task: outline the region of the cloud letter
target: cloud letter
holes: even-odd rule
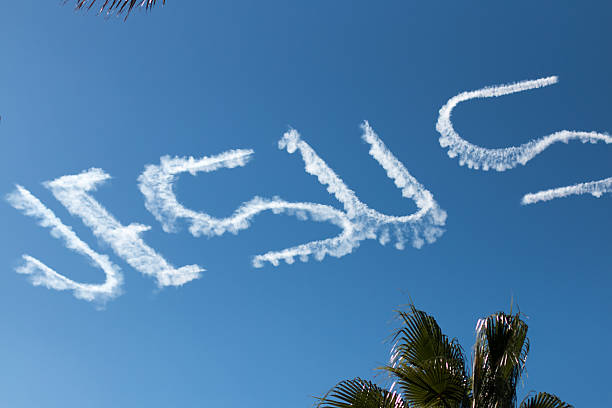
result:
[[[88,284],[76,282],[56,272],[34,257],[23,254],[24,264],[16,269],[18,273],[30,275],[35,286],[41,285],[58,290],[72,290],[75,297],[91,301],[104,301],[115,297],[119,294],[123,278],[119,268],[110,261],[106,255],[102,255],[94,251],[74,233],[71,228],[63,224],[57,216],[26,189],[21,186],[17,185],[17,189],[6,198],[12,206],[30,216],[38,219],[41,226],[50,228],[53,236],[64,241],[66,247],[90,259],[94,265],[100,268],[107,275],[104,284]]]
[[[612,142],[611,135],[596,132],[574,131],[563,130],[528,142],[519,146],[496,149],[489,149],[474,145],[465,140],[454,130],[451,120],[451,112],[459,103],[478,98],[491,98],[543,87],[557,83],[558,79],[555,75],[547,78],[517,82],[512,84],[488,87],[473,91],[461,93],[453,97],[440,109],[436,129],[440,134],[439,142],[442,147],[448,147],[448,156],[453,158],[458,156],[460,165],[467,164],[470,168],[486,170],[493,169],[500,171],[513,168],[520,164],[524,165],[530,160],[554,143],[561,142],[566,143],[571,140],[578,139],[584,143],[588,142],[593,143],[602,141],[608,144]],[[582,194],[589,193],[596,197],[600,197],[603,193],[612,191],[612,177],[602,180],[553,189],[525,195],[522,200],[522,204],[530,204],[575,194]]]
[[[122,225],[101,205],[88,193],[95,190],[98,185],[111,177],[100,169],[93,168],[79,174],[64,176],[45,184],[72,215],[80,217],[86,226],[92,229],[93,233],[111,246],[115,253],[135,269],[146,275],[155,277],[159,287],[168,286],[179,286],[194,279],[198,278],[203,269],[196,265],[184,266],[176,269],[144,242],[140,237],[141,233],[150,229],[150,227],[139,224]]]

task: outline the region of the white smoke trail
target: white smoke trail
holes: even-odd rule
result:
[[[192,174],[245,165],[252,154],[253,150],[233,150],[214,156],[199,159],[162,157],[159,165],[148,165],[139,179],[140,189],[145,198],[145,206],[159,220],[166,231],[176,230],[175,221],[179,218],[187,219],[190,224],[189,230],[194,236],[209,235],[220,235],[226,232],[236,233],[242,229],[248,228],[253,217],[261,212],[269,210],[276,214],[285,212],[305,220],[309,214],[312,220],[331,222],[343,231],[336,237],[308,243],[279,251],[273,251],[253,257],[253,265],[260,268],[265,261],[277,266],[281,259],[291,264],[296,256],[305,262],[311,254],[320,261],[327,255],[338,257],[346,255],[359,245],[362,240],[377,238],[383,244],[389,241],[391,228],[397,240],[396,248],[402,249],[405,241],[412,240],[414,247],[421,247],[425,241],[432,242],[442,233],[441,227],[445,221],[446,214],[438,208],[431,194],[410,175],[401,163],[391,154],[366,122],[363,126],[365,141],[371,144],[370,154],[379,162],[402,191],[404,197],[414,199],[420,210],[415,214],[399,217],[380,214],[364,205],[335,173],[320,159],[308,144],[301,140],[297,131],[289,130],[279,142],[279,147],[292,153],[299,149],[305,162],[307,172],[317,176],[320,182],[344,204],[345,212],[326,205],[308,202],[288,202],[276,197],[272,199],[256,197],[240,206],[231,216],[224,218],[215,218],[205,213],[188,209],[179,203],[173,191],[173,185],[178,174],[188,172]]]
[[[63,240],[67,248],[91,259],[92,263],[103,271],[107,277],[103,284],[88,284],[76,282],[56,272],[34,257],[27,255],[23,255],[24,265],[17,268],[17,272],[31,276],[32,283],[36,286],[40,285],[57,290],[72,290],[75,297],[91,301],[106,301],[119,295],[123,279],[120,269],[109,260],[107,256],[95,252],[84,242],[49,209],[45,206],[33,195],[26,189],[17,184],[15,191],[7,196],[7,200],[12,206],[30,216],[38,219],[41,226],[50,228],[52,236]]]
[[[413,199],[419,209],[416,213],[405,216],[392,216],[383,214],[370,208],[358,199],[354,192],[341,180],[300,136],[295,130],[285,133],[278,146],[285,149],[290,153],[299,150],[305,163],[305,172],[317,176],[319,183],[328,186],[327,190],[332,194],[343,204],[346,214],[355,226],[355,238],[359,240],[378,238],[380,243],[384,245],[389,239],[391,231],[396,239],[396,248],[402,250],[406,241],[411,241],[414,247],[419,248],[426,242],[432,243],[444,232],[440,227],[444,225],[446,218],[446,213],[438,207],[431,193],[422,186],[407,170],[399,160],[391,153],[366,121],[361,126],[363,132],[362,139],[370,145],[370,154],[386,171],[389,178],[393,179],[397,187],[402,189],[402,196]]]
[[[231,150],[215,156],[196,159],[192,157],[186,158],[171,158],[167,156],[162,157],[160,166],[150,165],[146,166],[144,171],[139,178],[139,187],[145,198],[145,206],[162,225],[165,232],[176,232],[176,219],[185,218],[192,221],[191,231],[196,237],[202,234],[213,235],[212,227],[218,228],[214,233],[219,235],[228,230],[236,234],[241,229],[248,228],[247,216],[242,217],[241,222],[231,223],[232,219],[224,219],[222,223],[206,214],[187,209],[179,203],[172,189],[178,174],[189,172],[192,176],[200,172],[211,172],[221,168],[232,168],[245,165],[250,159],[254,152],[250,150]]]
[[[231,216],[224,218],[216,218],[204,213],[191,210],[179,203],[173,191],[173,186],[179,174],[188,172],[194,175],[199,172],[209,172],[222,168],[231,168],[245,165],[253,154],[253,150],[232,150],[218,155],[199,159],[189,158],[171,158],[167,156],[161,158],[160,165],[148,165],[139,178],[139,187],[145,198],[145,206],[162,225],[166,232],[176,232],[176,219],[183,218],[190,222],[189,231],[196,237],[203,235],[211,236],[231,232],[235,234],[240,230],[248,228],[253,217],[261,212],[269,210],[276,214],[286,212],[301,219],[306,219],[308,213],[314,221],[328,221],[340,227],[344,231],[337,237],[313,242],[280,251],[271,252],[255,257],[253,264],[261,267],[264,260],[277,265],[281,259],[291,264],[296,256],[305,261],[309,255],[314,253],[320,259],[326,255],[341,256],[351,251],[353,246],[346,244],[353,227],[344,213],[327,205],[299,202],[288,202],[279,198],[267,199],[256,197],[240,206]]]
[[[557,198],[566,197],[571,195],[590,194],[597,198],[601,197],[604,192],[612,192],[612,177],[598,181],[582,183],[570,186],[546,190],[535,193],[526,194],[522,200],[522,205],[531,204],[543,201],[548,201]]]
[[[141,233],[150,229],[150,227],[139,224],[122,225],[97,202],[88,192],[95,191],[95,187],[111,177],[100,169],[93,168],[79,174],[64,176],[45,184],[72,215],[80,217],[86,226],[92,229],[93,233],[111,246],[115,253],[126,261],[130,266],[144,274],[155,277],[159,287],[168,286],[179,286],[194,279],[198,278],[203,269],[196,265],[184,266],[176,269],[144,242],[140,237]]]
[[[478,90],[461,93],[453,97],[440,109],[436,129],[440,134],[439,142],[442,147],[448,147],[448,154],[450,158],[458,157],[460,166],[466,164],[470,168],[486,170],[491,169],[502,171],[513,168],[520,164],[524,165],[530,160],[554,143],[561,142],[565,143],[575,139],[585,142],[595,143],[601,140],[607,144],[612,143],[612,137],[607,134],[595,132],[573,131],[563,130],[528,142],[519,146],[495,149],[484,148],[470,143],[459,136],[453,127],[451,120],[452,110],[460,103],[471,99],[497,97],[556,84],[559,79],[555,76],[533,80],[523,81],[517,83],[483,88]],[[599,197],[602,193],[610,191],[609,183],[605,180],[555,189],[526,196],[522,199],[524,204],[528,204],[574,194],[590,193]]]

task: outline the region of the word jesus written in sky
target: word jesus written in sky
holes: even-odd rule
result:
[[[370,145],[369,153],[386,171],[404,197],[414,201],[418,209],[414,214],[400,216],[386,215],[367,206],[294,130],[287,131],[278,143],[279,148],[291,153],[299,151],[305,164],[306,172],[315,176],[342,205],[343,210],[327,205],[309,202],[288,202],[276,197],[271,199],[256,197],[244,203],[228,218],[216,218],[206,213],[185,208],[178,200],[172,187],[181,173],[213,172],[218,169],[245,166],[255,152],[246,149],[232,150],[213,156],[198,158],[162,157],[159,165],[148,165],[138,179],[146,207],[162,225],[165,232],[177,232],[177,219],[185,220],[193,237],[219,235],[229,232],[236,233],[249,227],[252,219],[261,212],[286,213],[301,219],[332,223],[342,230],[337,236],[255,256],[252,261],[256,268],[267,262],[277,266],[282,259],[290,265],[298,258],[305,262],[311,257],[321,260],[327,255],[341,257],[350,253],[366,239],[376,239],[383,245],[393,240],[397,249],[403,249],[408,242],[418,249],[425,243],[432,243],[442,234],[447,214],[439,207],[432,194],[411,175],[405,167],[387,148],[368,123],[364,121],[362,138]],[[175,267],[144,241],[141,235],[151,227],[140,224],[123,225],[92,196],[96,188],[111,177],[104,170],[93,168],[79,174],[64,176],[44,184],[71,214],[80,218],[96,237],[107,243],[116,254],[136,270],[155,279],[159,287],[181,285],[198,278],[204,269],[197,265]],[[440,110],[436,128],[440,135],[440,145],[448,149],[448,155],[475,169],[504,171],[526,163],[554,143],[578,139],[584,142],[599,142],[612,143],[612,137],[601,133],[563,130],[518,146],[499,149],[488,149],[471,144],[456,133],[450,120],[452,111],[460,103],[471,99],[495,97],[546,86],[557,83],[557,76],[464,92],[450,99]],[[29,275],[33,284],[59,290],[71,290],[77,298],[102,302],[120,295],[123,278],[119,268],[106,255],[95,252],[24,186],[18,186],[7,198],[10,204],[27,215],[36,218],[41,226],[49,228],[53,236],[64,241],[66,247],[86,257],[104,272],[106,278],[103,284],[79,283],[62,275],[30,255],[23,255],[24,262],[16,272]],[[521,201],[524,205],[572,195],[589,193],[597,197],[612,190],[612,178],[526,194]]]

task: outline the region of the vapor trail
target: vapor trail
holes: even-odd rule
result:
[[[357,196],[315,152],[308,144],[301,139],[299,133],[295,130],[285,133],[278,146],[285,149],[290,153],[299,150],[305,163],[305,171],[317,177],[320,183],[328,186],[327,191],[343,204],[346,214],[355,226],[354,238],[360,241],[366,239],[377,239],[383,245],[390,240],[390,235],[394,235],[396,249],[403,249],[405,242],[410,241],[414,247],[419,248],[426,242],[433,243],[444,231],[440,228],[445,224],[446,213],[438,207],[431,193],[422,186],[407,170],[404,166],[387,148],[366,120],[361,126],[363,132],[362,139],[370,145],[370,155],[386,170],[387,174],[402,191],[402,197],[413,199],[419,209],[414,215],[396,216],[383,214],[368,207],[365,203],[361,202]]]
[[[228,231],[234,233],[249,227],[254,216],[265,211],[271,211],[276,214],[285,212],[298,218],[329,222],[339,227],[342,231],[338,236],[256,256],[253,260],[253,266],[261,267],[265,261],[278,266],[280,259],[292,264],[296,256],[305,262],[311,255],[321,261],[326,255],[341,257],[351,252],[365,239],[378,238],[383,244],[390,240],[390,233],[395,234],[397,249],[403,248],[405,241],[411,240],[414,246],[419,247],[426,241],[433,242],[442,232],[440,226],[444,225],[446,214],[438,208],[431,194],[420,185],[388,150],[366,122],[363,126],[365,141],[371,144],[370,154],[379,162],[402,191],[405,197],[414,199],[420,209],[417,213],[407,216],[387,216],[367,207],[301,138],[296,130],[287,131],[279,142],[279,147],[291,153],[299,150],[305,162],[307,172],[316,176],[344,206],[344,212],[327,205],[308,202],[288,202],[277,197],[270,199],[256,197],[240,206],[230,217],[216,218],[205,213],[191,210],[179,203],[173,191],[173,185],[179,174],[187,172],[194,174],[245,165],[253,154],[253,150],[233,150],[214,156],[199,158],[162,157],[159,165],[147,165],[139,180],[140,189],[145,198],[145,206],[161,223],[165,231],[176,231],[176,219],[182,218],[187,220],[191,234],[197,237],[203,235],[220,235]]]
[[[141,233],[150,229],[149,226],[134,223],[127,226],[122,225],[100,204],[88,193],[96,190],[97,186],[111,177],[100,169],[93,168],[79,174],[64,176],[50,182],[46,182],[45,186],[51,190],[53,194],[67,209],[71,214],[80,217],[85,225],[89,227],[95,235],[110,245],[114,252],[123,259],[131,266],[142,273],[156,278],[159,287],[170,286],[179,286],[192,280],[198,278],[203,269],[196,265],[191,265],[175,268],[140,238]]]
[[[99,284],[88,284],[76,282],[58,273],[34,257],[27,255],[22,255],[25,263],[16,269],[18,273],[30,275],[32,283],[36,286],[40,285],[57,290],[72,290],[75,297],[91,301],[106,301],[119,295],[123,279],[120,269],[109,260],[107,256],[95,252],[84,242],[49,209],[24,187],[17,185],[15,191],[7,196],[7,200],[11,205],[25,214],[39,220],[39,224],[43,227],[49,228],[53,237],[63,240],[66,247],[90,259],[94,265],[101,269],[106,275],[105,283]]]
[[[162,225],[165,232],[177,232],[176,220],[182,218],[190,220],[192,224],[190,230],[194,236],[207,235],[219,235],[227,231],[236,233],[241,229],[248,228],[249,215],[243,212],[241,217],[231,217],[219,220],[204,213],[194,211],[186,208],[179,203],[173,191],[173,186],[179,175],[183,173],[189,173],[194,176],[201,172],[207,173],[223,168],[232,168],[245,165],[250,159],[254,152],[250,150],[239,149],[241,150],[231,150],[215,156],[196,159],[192,157],[175,157],[163,156],[160,161],[160,165],[147,165],[144,172],[138,177],[139,187],[145,198],[145,206]]]
[[[448,154],[450,158],[458,157],[460,166],[466,164],[470,168],[486,170],[491,169],[502,171],[513,168],[520,164],[524,165],[530,160],[554,143],[561,142],[565,143],[575,139],[585,142],[595,143],[601,140],[607,144],[612,143],[612,137],[608,134],[593,132],[563,130],[528,142],[519,146],[495,149],[484,148],[470,143],[464,139],[454,130],[451,120],[452,110],[460,103],[471,99],[496,97],[543,87],[557,83],[558,79],[555,75],[544,78],[519,82],[511,84],[483,88],[478,90],[461,93],[453,97],[440,109],[436,128],[440,135],[439,142],[442,147],[448,147]],[[528,204],[573,194],[591,193],[595,196],[600,196],[603,192],[611,191],[606,179],[598,181],[556,189],[525,196],[523,200],[523,204]],[[549,197],[535,199],[534,197]]]
[[[263,260],[278,265],[280,259],[293,263],[295,256],[307,261],[307,256],[313,254],[320,259],[326,255],[341,256],[351,251],[353,247],[345,242],[353,227],[344,213],[327,205],[304,202],[288,202],[277,197],[270,199],[256,197],[244,203],[229,217],[217,218],[204,213],[188,209],[179,203],[173,190],[173,186],[179,174],[184,173],[196,174],[200,172],[210,172],[222,168],[232,168],[246,165],[254,151],[241,149],[228,151],[218,155],[196,159],[192,157],[184,158],[163,156],[159,165],[148,165],[139,178],[139,187],[145,198],[145,206],[162,225],[166,232],[176,232],[176,220],[182,218],[189,222],[189,230],[194,237],[221,235],[227,232],[235,233],[249,227],[252,220],[258,213],[271,210],[274,214],[287,213],[304,220],[310,215],[312,220],[332,222],[344,231],[337,237],[313,242],[280,251],[276,251],[257,256],[253,261],[255,266],[262,266]]]
[[[546,190],[535,193],[526,194],[522,199],[522,205],[533,204],[542,201],[548,201],[557,198],[567,197],[571,195],[590,194],[597,198],[601,197],[603,193],[612,192],[612,178],[607,178],[602,180],[577,184],[575,185]]]

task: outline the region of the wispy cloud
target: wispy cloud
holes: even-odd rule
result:
[[[371,209],[361,201],[300,136],[296,130],[287,131],[279,142],[279,147],[291,153],[299,150],[306,165],[306,171],[316,177],[344,206],[344,212],[327,205],[308,202],[288,202],[277,197],[270,199],[256,197],[240,206],[230,217],[216,218],[204,213],[188,209],[179,203],[173,191],[173,185],[179,174],[188,172],[192,174],[245,165],[253,154],[253,150],[233,150],[214,156],[199,158],[162,157],[159,165],[148,165],[139,179],[140,190],[144,194],[146,207],[159,220],[166,231],[176,231],[176,220],[180,218],[187,220],[191,234],[197,237],[203,235],[213,236],[229,232],[236,233],[240,230],[248,228],[255,215],[265,211],[294,215],[301,219],[329,222],[339,227],[342,231],[338,236],[256,256],[252,259],[254,266],[261,267],[266,261],[278,266],[280,259],[292,264],[297,256],[302,262],[312,256],[321,261],[326,255],[341,257],[351,252],[365,239],[378,239],[383,245],[394,235],[397,249],[402,249],[408,240],[417,248],[427,242],[433,242],[441,233],[447,215],[437,205],[430,192],[417,182],[384,145],[366,121],[362,127],[364,131],[363,139],[371,145],[370,154],[379,162],[402,191],[404,197],[414,199],[419,209],[417,213],[406,216],[388,216]]]
[[[120,269],[110,261],[106,255],[99,254],[93,250],[74,233],[71,228],[63,224],[59,218],[24,187],[17,185],[15,191],[7,196],[7,200],[12,206],[30,216],[39,220],[39,225],[50,229],[53,237],[63,240],[67,248],[89,258],[93,264],[102,270],[106,276],[105,282],[101,284],[88,284],[76,282],[58,273],[37,259],[29,255],[23,255],[24,264],[16,269],[18,273],[30,275],[34,285],[40,285],[57,290],[72,290],[75,297],[91,301],[106,301],[119,295],[123,279]]]
[[[602,180],[577,184],[575,185],[546,190],[535,193],[526,194],[522,199],[522,204],[533,204],[542,201],[548,201],[556,198],[560,198],[572,195],[589,194],[599,198],[606,192],[612,192],[612,178],[607,178]]]
[[[167,232],[177,232],[176,220],[181,218],[188,219],[191,223],[190,231],[194,236],[207,235],[220,235],[227,231],[235,233],[242,229],[248,228],[250,220],[254,214],[244,210],[238,215],[222,219],[212,217],[202,212],[197,212],[184,207],[178,201],[173,191],[173,185],[181,173],[189,173],[193,175],[202,172],[207,173],[223,168],[232,168],[245,165],[255,153],[251,150],[231,150],[218,155],[196,159],[192,157],[184,158],[165,156],[161,158],[160,165],[148,165],[138,179],[139,187],[145,198],[145,206],[162,225],[163,229]]]
[[[142,273],[156,278],[158,286],[178,286],[197,278],[204,269],[196,265],[190,265],[179,268],[175,268],[140,238],[141,233],[151,228],[140,224],[122,225],[101,205],[89,194],[110,177],[100,169],[93,168],[79,174],[64,176],[44,184],[72,215],[80,217],[86,226],[92,229],[95,236],[110,245],[114,252],[131,266]],[[31,275],[34,285],[41,285],[58,290],[73,290],[75,297],[91,301],[105,301],[118,295],[123,279],[119,269],[107,257],[94,251],[84,242],[49,209],[24,187],[17,185],[16,190],[7,196],[8,202],[14,207],[27,215],[38,219],[41,226],[50,228],[53,236],[63,240],[68,248],[91,259],[94,265],[102,269],[106,275],[106,281],[102,284],[86,284],[76,282],[60,274],[37,259],[28,255],[23,256],[25,264],[19,267],[16,272]]]
[[[203,269],[196,265],[191,265],[175,268],[170,264],[159,254],[145,243],[139,235],[143,232],[149,230],[149,226],[135,223],[125,226],[120,223],[101,205],[88,193],[96,190],[97,186],[111,177],[100,169],[93,168],[79,174],[64,176],[45,184],[72,215],[80,217],[85,225],[89,227],[95,235],[110,245],[114,252],[131,266],[142,273],[156,278],[159,287],[170,286],[179,286],[199,277]]]
[[[595,143],[599,141],[612,144],[612,137],[608,134],[593,132],[562,130],[518,146],[495,149],[484,148],[470,143],[461,137],[454,129],[451,120],[452,111],[459,103],[478,98],[491,98],[543,87],[557,83],[558,79],[555,75],[544,78],[519,82],[511,84],[488,87],[473,91],[461,93],[453,97],[440,109],[436,128],[441,136],[439,140],[441,147],[448,147],[448,154],[451,158],[458,157],[460,165],[466,165],[471,168],[486,170],[492,169],[502,171],[513,168],[520,164],[524,165],[530,160],[553,144],[559,142],[565,143],[575,139],[584,142]],[[574,194],[590,193],[597,197],[606,192],[612,191],[610,187],[610,178],[598,181],[590,182],[526,195],[523,200],[524,205]]]
[[[440,228],[445,224],[446,213],[438,207],[431,193],[422,186],[407,170],[404,166],[388,149],[366,120],[361,126],[363,131],[362,139],[370,145],[369,153],[386,171],[388,176],[402,192],[402,196],[413,200],[419,209],[416,213],[402,216],[387,215],[370,208],[364,203],[360,201],[356,195],[316,153],[306,142],[302,140],[298,132],[293,129],[285,134],[279,143],[279,148],[286,149],[290,154],[299,151],[305,163],[305,171],[315,176],[321,184],[326,185],[329,193],[334,195],[336,199],[342,203],[347,216],[355,227],[354,237],[358,241],[366,239],[378,239],[381,244],[386,244],[389,240],[394,239],[396,248],[403,249],[406,242],[410,242],[414,247],[419,248],[426,242],[433,243],[444,231]]]

